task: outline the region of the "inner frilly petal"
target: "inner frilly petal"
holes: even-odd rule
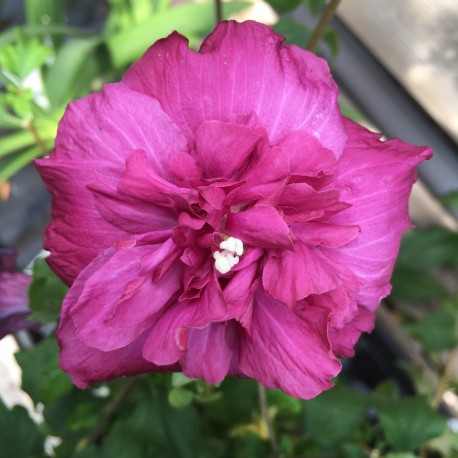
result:
[[[260,137],[259,133],[247,126],[238,124],[216,121],[208,121],[202,123],[198,128],[195,135],[196,157],[198,166],[202,169],[204,178],[216,178],[220,177],[233,178],[242,171],[248,159]]]

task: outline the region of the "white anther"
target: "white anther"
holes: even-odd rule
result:
[[[215,267],[217,271],[223,274],[228,272],[239,262],[240,258],[239,258],[243,253],[243,241],[233,237],[229,237],[220,243],[220,247],[222,251],[217,251],[212,254],[215,260]]]
[[[231,266],[228,258],[225,256],[220,252],[215,252],[214,251],[213,256],[215,260],[215,267],[217,271],[223,274],[227,273],[231,270]]]
[[[234,237],[228,237],[227,239],[222,241],[220,244],[220,248],[236,254],[237,256],[241,256],[243,253],[243,243],[241,240]]]

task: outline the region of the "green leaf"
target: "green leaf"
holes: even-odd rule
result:
[[[24,349],[15,354],[16,359],[22,370],[22,389],[27,392],[35,403],[41,402],[46,405],[56,400],[73,388],[70,378],[59,369],[58,362],[58,345],[54,338],[50,337],[42,342],[32,349]]]
[[[391,297],[400,300],[408,301],[413,303],[418,302],[424,302],[436,299],[444,299],[448,297],[448,292],[444,286],[437,280],[426,272],[410,268],[396,267],[393,274],[391,281],[393,288],[391,293]]]
[[[64,21],[64,2],[61,0],[25,0],[25,11],[28,25],[42,25],[46,26],[50,24],[62,24]]]
[[[295,44],[303,48],[307,45],[312,33],[311,29],[289,18],[284,16],[280,16],[280,18],[276,24],[273,27],[276,32],[285,36],[288,42]]]
[[[181,372],[177,372],[172,374],[171,381],[172,387],[181,387],[183,386],[194,382],[194,380],[187,377],[182,373]]]
[[[369,458],[369,455],[362,449],[360,445],[355,444],[351,443],[346,443],[339,446],[339,458]]]
[[[386,458],[419,458],[417,457],[419,456],[409,452],[400,452],[396,453],[388,453],[386,456]]]
[[[75,86],[78,81],[79,75],[86,63],[88,58],[94,53],[96,48],[100,43],[100,38],[75,38],[62,46],[56,56],[54,63],[49,69],[45,77],[44,83],[49,100],[52,108],[58,108],[64,105],[73,99],[73,95],[75,91]]]
[[[33,147],[14,155],[6,160],[0,161],[0,182],[8,180],[12,176],[22,168],[28,164],[34,159],[38,157],[42,154],[41,150],[37,147]]]
[[[368,402],[365,396],[344,386],[337,386],[323,393],[317,397],[306,402],[305,405],[305,423],[307,432],[313,440],[322,445],[337,444],[345,441],[351,438],[355,433],[364,420],[366,414]]]
[[[169,446],[172,453],[170,456],[176,456],[180,458],[193,458],[197,455],[197,451],[200,439],[199,431],[198,427],[199,421],[196,410],[190,405],[181,409],[175,409],[169,404],[164,393],[158,395],[158,403],[163,425],[166,430],[169,441]]]
[[[444,205],[449,207],[453,209],[458,209],[458,191],[454,191],[439,197],[439,199],[442,203]]]
[[[415,323],[405,326],[406,331],[411,334],[422,343],[426,350],[434,352],[450,349],[458,345],[458,315],[455,310],[447,308],[439,312],[429,315]]]
[[[7,135],[2,136],[0,144],[0,157],[7,155],[15,151],[31,145],[35,143],[35,140],[32,134],[28,131],[20,130]]]
[[[296,8],[301,2],[301,0],[266,0],[274,9],[281,13],[287,12],[292,10]]]
[[[0,60],[1,74],[6,71],[15,76],[21,81],[25,80],[33,71],[40,68],[50,56],[52,52],[50,48],[41,43],[36,38],[29,38],[19,31],[16,35],[16,43],[8,44],[0,48]]]
[[[328,28],[323,35],[323,42],[327,44],[329,47],[332,56],[335,57],[338,55],[339,49],[339,37],[337,33],[334,29]]]
[[[309,9],[312,14],[316,15],[323,7],[325,3],[325,0],[303,0],[303,2],[308,9]]]
[[[30,318],[31,320],[40,322],[44,324],[58,320],[63,300],[68,290],[68,288],[51,270],[44,259],[38,259],[34,262],[33,271],[33,280],[29,290],[29,304],[32,311]]]
[[[276,389],[269,389],[267,393],[268,404],[274,406],[278,407],[280,412],[288,412],[293,414],[297,414],[302,411],[303,403],[299,399],[291,397],[280,390]]]
[[[429,406],[425,398],[419,397],[413,397],[411,398],[402,398],[395,400],[387,399],[383,401],[378,401],[376,405],[379,420],[387,441],[395,450],[402,451],[414,451],[424,443],[429,440],[440,435],[445,431],[446,425],[446,420]]]
[[[339,99],[339,103],[340,109],[342,113],[344,116],[349,118],[356,122],[360,123],[364,121],[366,119],[365,118],[359,110],[352,105],[347,102],[347,101]]]
[[[36,36],[41,38],[50,34],[55,35],[65,35],[85,37],[94,35],[91,32],[80,28],[63,25],[54,25],[52,24],[47,26],[40,25],[32,26],[27,25],[10,28],[0,34],[0,47],[9,43],[13,43],[17,40],[18,34],[22,34],[28,37],[32,37]]]
[[[106,44],[112,58],[113,65],[117,68],[126,66],[141,56],[152,43],[176,30],[186,36],[204,35],[210,31],[214,24],[214,3],[187,3],[177,5],[151,17],[139,24],[134,28],[125,29],[118,33],[106,36]],[[248,6],[249,2],[237,1],[223,3],[223,15],[226,17],[239,11]]]
[[[168,399],[171,406],[180,409],[185,407],[189,405],[192,401],[194,397],[194,393],[186,389],[182,388],[172,388],[168,394]]]
[[[13,458],[39,456],[43,456],[44,437],[40,432],[37,425],[30,418],[25,408],[21,406],[15,406],[9,411],[0,398],[0,449],[2,458]]]
[[[9,110],[5,101],[0,97],[0,129],[6,129],[4,130],[22,128],[23,124],[22,119],[18,118],[17,116],[12,114]]]
[[[446,265],[453,265],[458,266],[458,233],[442,227],[428,227],[430,228],[418,229],[405,235],[402,241],[397,262],[397,267],[406,267],[417,270],[423,270]]]
[[[169,8],[171,4],[171,0],[153,0],[153,8],[156,14],[157,13],[164,11]]]

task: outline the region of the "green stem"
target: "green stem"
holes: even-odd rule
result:
[[[447,357],[442,374],[441,374],[436,391],[436,392],[432,401],[432,408],[438,408],[442,401],[443,396],[449,385],[449,383],[452,378],[453,368],[458,358],[458,346],[448,352]]]
[[[270,416],[269,417],[267,398],[266,389],[263,385],[258,382],[258,392],[260,412],[263,419],[267,428],[267,430],[272,449],[273,455],[274,458],[278,458],[278,447],[275,432]]]
[[[140,381],[140,377],[135,377],[128,381],[123,387],[105,407],[102,411],[96,426],[88,434],[86,442],[89,444],[99,444],[106,433],[106,430],[113,416],[114,416],[118,409]]]
[[[313,52],[322,38],[324,33],[326,30],[341,0],[331,0],[327,5],[309,40],[307,44],[306,49]]]
[[[43,156],[46,156],[49,152],[45,144],[40,136],[37,131],[34,123],[32,119],[27,123],[26,127],[27,129],[32,135]]]

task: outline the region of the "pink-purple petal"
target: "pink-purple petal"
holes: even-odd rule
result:
[[[278,248],[292,249],[292,242],[289,229],[287,225],[276,209],[270,206],[259,205],[244,211],[238,212],[231,212],[227,217],[226,226],[226,230],[229,235],[240,239],[245,244],[257,247],[273,249]]]
[[[337,87],[331,77],[325,61],[296,47],[282,44],[283,38],[264,25],[251,21],[240,24],[233,21],[219,23],[216,29],[204,42],[199,53],[188,50],[187,39],[176,33],[155,43],[124,75],[123,81],[134,89],[149,95],[159,100],[164,110],[181,129],[191,143],[199,125],[205,121],[217,120],[227,122],[236,114],[245,115],[255,113],[261,124],[266,130],[272,143],[278,142],[291,130],[304,131],[319,138],[323,146],[340,155],[346,140],[345,130],[337,103]],[[205,87],[205,98],[201,95]]]
[[[257,291],[253,308],[253,318],[250,336],[246,332],[241,339],[240,348],[239,366],[243,374],[256,379],[269,388],[280,388],[291,396],[306,399],[312,398],[334,385],[330,381],[340,370],[341,366],[333,354],[327,335],[328,319],[329,312],[318,308],[310,308],[302,319],[293,312],[289,312],[286,306],[265,294],[261,289]]]
[[[228,343],[226,339],[226,323],[212,323],[202,329],[190,329],[187,335],[187,351],[181,357],[180,362],[183,372],[187,376],[191,378],[200,378],[209,383],[220,383],[228,373],[233,353],[233,350]]]
[[[269,257],[264,267],[262,278],[263,285],[267,293],[286,304],[290,308],[298,301],[305,298],[311,294],[322,294],[333,289],[342,284],[343,281],[335,267],[318,249],[307,246],[299,240],[295,242],[294,251],[284,251],[276,255],[274,254]]]
[[[372,133],[352,122],[347,120],[347,127],[349,134],[349,142],[339,162],[335,184],[341,191],[340,199],[353,205],[334,216],[330,220],[334,224],[357,225],[362,230],[358,237],[346,245],[330,252],[329,257],[350,268],[361,280],[363,285],[361,290],[356,297],[357,301],[373,310],[379,303],[382,298],[389,294],[391,288],[389,282],[399,247],[401,235],[411,225],[408,213],[408,197],[416,177],[415,166],[424,160],[430,158],[432,153],[429,148],[413,146],[397,140],[382,142]]]
[[[243,125],[232,123],[226,123],[218,121],[205,121],[197,129],[195,137],[196,155],[197,164],[203,171],[203,178],[217,178],[221,177],[232,178],[243,170],[243,167],[261,136],[255,130]]]

